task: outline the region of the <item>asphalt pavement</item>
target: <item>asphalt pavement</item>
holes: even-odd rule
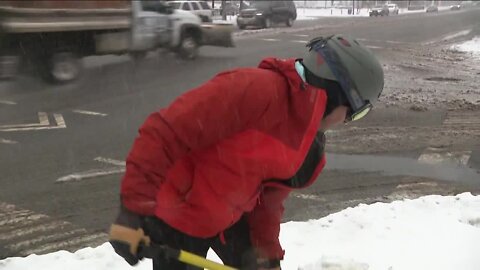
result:
[[[48,85],[30,74],[20,76],[17,81],[0,82],[0,258],[53,251],[60,249],[75,250],[81,247],[99,244],[105,241],[105,233],[118,208],[120,178],[124,167],[123,162],[142,123],[148,114],[165,106],[182,93],[201,84],[222,70],[255,65],[264,57],[301,57],[305,44],[311,37],[336,33],[350,34],[368,45],[382,58],[388,57],[388,48],[401,45],[422,46],[435,39],[479,24],[480,9],[434,14],[418,14],[373,18],[324,18],[316,20],[297,22],[293,28],[279,26],[268,31],[253,31],[235,35],[236,48],[202,48],[200,57],[194,61],[183,61],[164,51],[152,52],[144,61],[134,62],[124,56],[91,57],[87,59],[84,75],[76,82],[66,85]],[[375,171],[343,170],[334,167],[323,174],[316,185],[307,190],[294,192],[286,206],[285,221],[317,218],[356,204],[391,200],[428,193],[455,193],[479,189],[478,185],[470,183],[449,184],[437,181],[428,175],[406,175],[402,173],[385,175]],[[434,110],[410,121],[422,122],[425,118],[442,123]],[[398,155],[409,158],[417,158],[423,149],[407,149]],[[382,116],[399,117],[393,112],[386,110]],[[480,170],[480,164],[475,163],[473,170]],[[388,151],[377,155],[389,155]]]

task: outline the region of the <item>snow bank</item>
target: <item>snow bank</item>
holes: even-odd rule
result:
[[[282,263],[282,270],[331,270],[335,269],[350,270],[423,270],[427,269],[444,270],[478,270],[480,259],[478,252],[480,248],[480,196],[473,196],[469,192],[456,196],[428,196],[417,199],[367,205],[362,204],[354,208],[349,208],[321,219],[304,222],[289,222],[282,225],[281,241],[286,251],[285,259]],[[103,270],[127,270],[131,269],[151,270],[150,260],[145,260],[133,269],[113,252],[109,244],[105,244],[96,248],[86,248],[73,253],[62,251],[40,256],[32,255],[25,258],[10,258],[0,261],[0,270],[36,270],[40,269],[59,270],[82,270],[86,269]],[[216,258],[211,252],[209,258]],[[341,265],[345,268],[334,268]]]
[[[297,20],[311,20],[316,19],[320,17],[343,17],[347,18],[360,17],[368,17],[370,12],[366,9],[355,10],[355,15],[348,14],[348,9],[330,8],[325,9],[303,8],[297,8]]]
[[[466,52],[469,52],[476,55],[480,56],[480,36],[478,36],[474,38],[473,39],[460,44],[459,44],[454,45],[450,48],[458,51]]]

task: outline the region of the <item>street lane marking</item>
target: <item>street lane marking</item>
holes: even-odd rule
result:
[[[396,186],[396,189],[417,189],[423,187],[437,187],[438,185],[438,183],[434,182],[412,182],[414,183],[410,183],[400,184]]]
[[[107,163],[112,165],[121,166],[125,167],[125,161],[118,160],[107,158],[101,157],[97,157],[93,159],[96,161]]]
[[[107,241],[108,237],[106,233],[96,233],[94,234],[88,234],[68,239],[64,241],[51,243],[35,248],[29,249],[24,251],[24,253],[29,254],[42,254],[60,250],[73,246],[79,247],[84,246],[92,246],[93,244],[98,245]]]
[[[292,41],[292,42],[305,44],[309,42],[310,41],[300,40],[296,40]]]
[[[63,221],[50,221],[52,222],[47,222],[40,225],[31,227],[23,228],[24,227],[11,230],[8,234],[0,234],[0,241],[6,241],[12,239],[30,235],[36,233],[44,233],[49,231],[53,231],[59,228],[64,227],[70,223]]]
[[[442,148],[428,147],[423,152],[418,159],[419,162],[427,164],[431,164],[452,163],[464,167],[468,166],[469,161],[472,154],[472,150],[459,150],[453,151]],[[443,129],[448,129],[455,130],[459,132],[470,133],[480,130],[480,120],[477,112],[448,112],[446,117],[441,127]],[[436,141],[433,141],[429,144],[431,145]]]
[[[3,144],[17,144],[18,142],[12,140],[8,140],[6,139],[0,138],[0,143]]]
[[[81,114],[90,115],[99,116],[103,117],[108,116],[107,114],[98,112],[82,110],[72,110],[72,112]]]
[[[20,208],[11,204],[0,202],[0,240],[2,244],[2,251],[7,253],[0,253],[0,260],[5,257],[22,256],[26,256],[32,254],[37,254],[53,252],[62,249],[75,250],[87,246],[91,246],[103,243],[108,239],[106,233],[92,233],[83,228],[80,228],[68,222],[60,220],[56,220],[49,216],[44,214],[39,214],[29,210]]]
[[[13,244],[8,245],[9,249],[17,250],[27,248],[38,244],[55,240],[62,239],[60,238],[66,239],[70,238],[75,235],[81,233],[85,231],[84,229],[74,229],[76,230],[71,230],[67,232],[57,233],[53,234],[41,235],[38,236],[33,238],[29,238],[28,240],[14,242]]]
[[[100,162],[108,164],[118,166],[113,168],[97,169],[89,170],[75,173],[71,174],[58,178],[55,182],[65,182],[78,181],[82,180],[110,175],[124,173],[126,165],[124,161],[117,160],[109,158],[97,157],[93,160]]]
[[[304,194],[294,193],[293,196],[300,199],[316,201],[322,202],[326,202],[328,200],[324,198],[316,195],[308,194]]]
[[[261,40],[275,42],[276,41],[280,41],[277,39],[273,39],[265,38],[261,38],[263,39],[259,39]]]
[[[53,114],[55,122],[53,125],[50,125],[47,114],[43,112],[39,112],[39,123],[27,124],[6,125],[0,126],[0,132],[28,131],[46,130],[53,129],[62,129],[67,127],[64,119],[61,114]]]
[[[443,124],[445,126],[453,127],[454,126],[459,126],[457,127],[465,126],[469,128],[465,130],[473,130],[475,126],[475,128],[479,128],[480,126],[480,118],[478,112],[475,111],[471,112],[449,112]]]
[[[295,34],[292,36],[303,37],[309,37],[309,35],[305,34]]]
[[[441,149],[432,147],[428,147],[422,154],[418,159],[420,163],[431,164],[451,163],[462,166],[467,166],[471,155],[473,151],[446,151],[445,149]]]
[[[56,182],[64,182],[79,181],[87,179],[95,178],[110,175],[123,173],[125,172],[125,168],[121,167],[117,168],[101,169],[92,170],[76,173],[75,173],[61,177],[56,180]]]
[[[43,112],[38,112],[39,123],[25,124],[21,124],[5,125],[1,125],[0,127],[0,131],[1,129],[18,128],[35,127],[42,126],[46,126],[50,125],[50,124],[47,113]]]
[[[382,49],[382,47],[376,46],[367,45],[366,47],[372,49]]]
[[[397,41],[385,40],[375,40],[362,38],[358,38],[355,40],[359,41],[363,41],[361,42],[365,41],[376,42],[380,43],[385,42],[383,43],[398,44],[412,44],[414,43],[406,42]]]
[[[12,101],[6,100],[0,100],[0,104],[11,105],[17,105],[17,103]]]
[[[443,41],[447,41],[463,36],[469,35],[472,31],[472,29],[468,29],[470,30],[465,30],[458,32],[453,32],[444,36],[439,39],[435,39],[422,43],[422,45],[430,45],[439,42]]]

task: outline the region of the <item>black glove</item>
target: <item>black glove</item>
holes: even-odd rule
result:
[[[263,260],[259,259],[258,261],[257,259],[257,269],[280,269],[280,260],[278,259],[273,259]]]
[[[150,245],[150,238],[146,236],[142,228],[143,227],[144,217],[134,213],[122,206],[114,224],[111,225],[109,237],[109,241],[116,253],[125,259],[132,266],[138,263],[143,257],[142,252],[142,248]]]

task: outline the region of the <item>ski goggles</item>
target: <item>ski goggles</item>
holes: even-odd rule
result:
[[[348,71],[341,62],[337,52],[328,46],[327,45],[328,41],[334,36],[330,36],[325,38],[323,37],[316,38],[310,41],[306,46],[318,53],[324,60],[332,72],[348,100],[350,107],[350,109],[344,122],[356,121],[364,117],[372,110],[373,106],[369,101],[362,98],[357,88]]]

